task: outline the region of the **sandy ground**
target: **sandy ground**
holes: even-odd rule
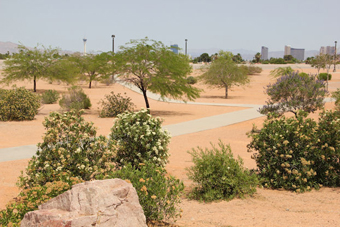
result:
[[[263,189],[259,188],[254,197],[243,199],[235,199],[228,202],[200,203],[196,201],[191,201],[184,198],[180,206],[183,210],[183,217],[176,222],[181,226],[285,226],[340,226],[340,188],[327,188],[302,194],[297,194],[292,192]],[[210,143],[217,144],[219,139],[230,145],[235,156],[243,157],[245,168],[256,168],[255,161],[250,158],[251,154],[247,152],[246,146],[250,140],[245,133],[251,130],[253,124],[261,127],[265,117],[211,130],[171,138],[170,149],[170,162],[167,166],[167,170],[172,174],[183,180],[188,191],[192,183],[187,178],[185,168],[192,165],[191,158],[187,151],[198,146],[203,147],[211,147]],[[235,87],[229,92],[230,98],[223,99],[224,90],[209,88],[201,84],[196,85],[204,90],[197,102],[222,103],[264,104],[267,97],[263,92],[266,85],[275,81],[269,75],[270,69],[265,69],[261,74],[252,76],[250,84],[244,87]],[[0,148],[35,144],[41,141],[44,133],[42,122],[49,112],[60,110],[57,104],[42,106],[35,120],[24,122],[0,122]],[[237,107],[224,107],[166,103],[150,99],[150,104],[153,115],[164,119],[164,124],[171,124],[234,111],[242,109]],[[109,135],[114,119],[110,118],[104,119],[98,117],[98,102],[112,91],[116,93],[126,93],[136,105],[136,110],[145,106],[142,96],[117,84],[109,86],[97,83],[92,89],[88,89],[85,83],[81,85],[89,96],[93,106],[83,117],[87,120],[93,122],[98,129],[98,134]],[[6,203],[18,194],[19,189],[14,185],[20,173],[27,165],[28,160],[18,160],[0,163],[0,209],[4,208]],[[43,81],[38,81],[37,88],[39,92],[49,89],[53,89],[66,93],[67,86],[63,84],[49,84]],[[329,85],[330,91],[334,91],[340,84],[340,72],[333,73],[333,78]],[[317,72],[303,65],[298,70],[312,73]],[[17,85],[31,88],[31,82],[18,82]],[[200,75],[200,70],[194,70],[192,76]],[[325,107],[329,109],[335,106],[331,103],[327,103]]]

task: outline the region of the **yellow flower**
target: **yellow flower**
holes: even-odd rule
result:
[[[168,206],[170,203],[170,201],[168,199],[167,202]]]
[[[156,199],[158,197],[154,195],[151,196],[152,199]]]
[[[138,181],[144,183],[146,181],[142,178]]]

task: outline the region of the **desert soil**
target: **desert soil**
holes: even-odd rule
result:
[[[258,188],[255,196],[242,199],[235,199],[229,202],[221,201],[210,203],[205,203],[189,200],[184,197],[180,206],[183,211],[182,218],[178,219],[177,224],[183,226],[211,227],[216,226],[329,226],[340,226],[340,188],[326,188],[301,194],[285,191],[271,190]],[[246,134],[255,123],[260,129],[265,117],[211,130],[173,137],[170,144],[170,162],[166,167],[169,172],[182,180],[186,186],[187,192],[193,184],[187,179],[186,168],[192,165],[191,157],[187,151],[197,147],[211,147],[210,143],[216,144],[220,140],[230,145],[235,156],[240,156],[244,161],[244,166],[248,168],[255,168],[256,164],[247,151],[246,145],[251,141]],[[230,98],[224,99],[224,89],[209,88],[202,84],[196,85],[205,90],[195,102],[216,103],[249,104],[264,104],[268,97],[264,93],[264,87],[275,80],[269,76],[270,69],[263,65],[264,71],[260,74],[251,76],[251,81],[249,85],[244,87],[235,87],[229,92]],[[35,144],[42,141],[44,133],[42,122],[49,112],[59,110],[58,104],[42,105],[35,120],[22,122],[0,122],[0,148],[3,148]],[[164,118],[164,125],[172,124],[235,111],[243,109],[238,107],[205,106],[197,105],[168,103],[155,100],[150,100],[151,111],[152,115]],[[99,135],[108,135],[113,124],[114,118],[98,118],[99,101],[112,91],[116,93],[124,93],[132,99],[137,109],[143,108],[145,104],[142,96],[118,84],[107,86],[97,82],[92,89],[88,89],[86,82],[81,85],[90,98],[93,106],[85,113],[84,118],[88,121],[93,121]],[[20,172],[25,170],[29,159],[4,162],[0,162],[0,209],[5,208],[6,203],[18,194],[19,190],[15,185]],[[42,81],[38,81],[37,86],[38,92],[42,92],[48,89],[54,89],[60,92],[66,92],[68,86],[64,84],[52,84]],[[328,85],[331,92],[340,86],[340,72],[332,73],[333,78]],[[32,85],[30,81],[16,82],[16,86],[25,86],[31,90]],[[315,70],[302,65],[299,70],[309,73],[315,73]],[[201,75],[201,70],[193,70],[192,76]],[[334,103],[327,103],[325,108],[330,109],[334,108]],[[317,117],[317,113],[311,116]]]

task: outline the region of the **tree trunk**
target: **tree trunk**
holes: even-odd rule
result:
[[[142,91],[146,105],[146,108],[149,109],[150,108],[147,95],[146,92],[147,91],[143,89]]]
[[[91,89],[91,85],[92,81],[90,79],[89,86],[90,90]]]
[[[225,97],[227,100],[228,96],[228,86],[225,86]]]
[[[36,92],[36,78],[34,78],[34,92]]]

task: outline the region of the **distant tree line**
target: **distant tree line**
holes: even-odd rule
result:
[[[219,56],[218,52],[209,56],[209,54],[207,53],[203,53],[198,57],[195,58],[191,61],[194,63],[204,62],[208,63],[213,61],[217,59]],[[235,55],[231,54],[232,58],[232,61],[239,64],[240,63],[244,63],[245,61],[242,57],[240,53],[238,53]]]

